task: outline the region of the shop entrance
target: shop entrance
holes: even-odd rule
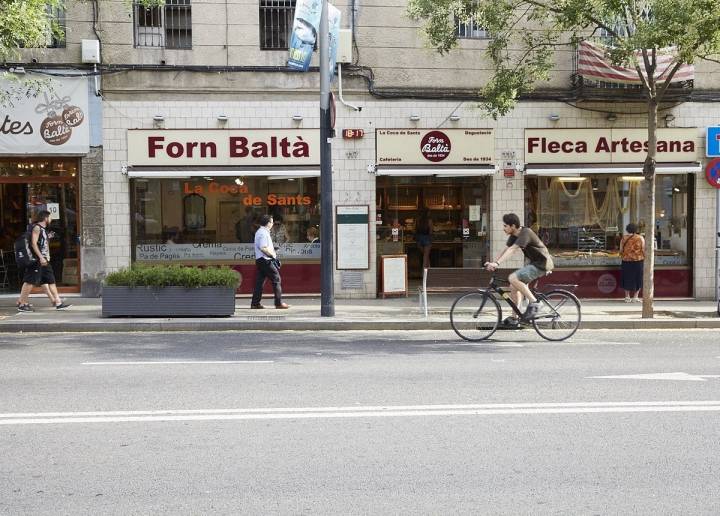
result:
[[[78,160],[70,158],[51,159],[37,158],[0,159],[0,292],[9,293],[19,292],[22,281],[21,273],[14,262],[14,241],[23,233],[39,211],[48,209],[52,214],[52,219],[48,232],[52,267],[60,292],[79,292],[79,247]]]
[[[408,278],[417,284],[422,278],[423,262],[430,267],[481,267],[486,260],[489,250],[488,226],[490,181],[489,177],[448,177],[430,176],[410,177],[382,176],[377,178],[376,205],[376,223],[377,255],[404,254],[408,255]]]

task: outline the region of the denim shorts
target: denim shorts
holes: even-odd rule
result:
[[[534,265],[529,264],[515,271],[517,278],[522,282],[527,284],[545,275],[546,271],[541,269]]]
[[[431,239],[430,235],[422,234],[417,234],[416,237],[416,241],[419,246],[423,247],[431,245]]]

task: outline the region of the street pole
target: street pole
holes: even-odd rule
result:
[[[320,152],[321,174],[321,266],[321,316],[330,317],[335,316],[334,297],[333,258],[333,212],[332,189],[330,98],[329,41],[328,6],[327,0],[322,0],[322,6],[319,30],[320,34],[319,60],[320,74]]]

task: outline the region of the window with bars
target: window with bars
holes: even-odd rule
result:
[[[462,21],[456,17],[455,22],[456,34],[459,39],[487,39],[490,37],[488,31],[472,19],[465,22]]]
[[[170,49],[192,49],[192,31],[191,0],[166,0],[163,6],[157,6],[147,7],[139,3],[134,3],[134,15],[135,47],[162,47]]]
[[[57,7],[48,6],[48,12],[55,26],[59,30],[48,33],[47,46],[49,48],[65,48],[66,44],[65,34],[66,30],[66,23],[65,10],[63,6],[55,6]]]
[[[286,50],[289,48],[290,36],[293,25],[295,7],[296,3],[295,0],[260,0],[259,9],[260,33],[260,50]]]

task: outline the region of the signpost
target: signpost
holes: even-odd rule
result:
[[[715,276],[716,280],[715,290],[719,308],[718,311],[720,316],[720,126],[706,128],[706,156],[715,158],[708,163],[706,167],[706,179],[710,185],[716,188],[716,268]]]

